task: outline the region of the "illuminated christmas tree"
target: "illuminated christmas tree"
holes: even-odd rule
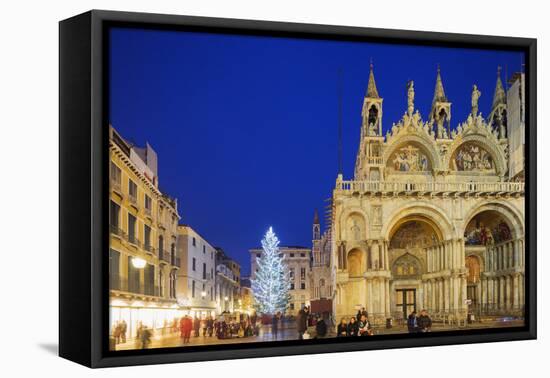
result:
[[[278,312],[284,313],[290,299],[289,294],[290,282],[286,274],[282,256],[279,256],[279,241],[271,226],[261,241],[263,250],[261,257],[257,258],[257,265],[258,269],[252,282],[252,286],[257,312],[264,314],[275,314]]]

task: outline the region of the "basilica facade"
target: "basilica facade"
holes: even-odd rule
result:
[[[477,107],[481,91],[473,84],[471,98],[471,113],[462,115],[462,121],[451,128],[451,101],[446,97],[441,73],[438,67],[431,112],[424,120],[414,105],[415,90],[413,81],[408,83],[406,110],[401,120],[393,125],[386,134],[382,134],[383,98],[379,95],[371,65],[367,91],[363,103],[360,141],[353,180],[345,180],[342,174],[338,175],[332,197],[331,246],[331,280],[334,284],[332,307],[337,319],[354,315],[358,308],[365,307],[372,322],[380,324],[390,318],[396,320],[403,319],[414,310],[426,309],[433,318],[452,323],[463,323],[469,314],[478,318],[507,315],[522,317],[525,303],[524,272],[525,253],[524,190],[524,75],[520,73],[511,78],[509,90],[505,90],[498,71],[491,110],[485,117]]]

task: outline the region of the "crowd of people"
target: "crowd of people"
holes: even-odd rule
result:
[[[193,317],[186,315],[179,320],[174,319],[173,330],[180,331],[180,336],[184,344],[190,343],[191,333],[195,337],[210,337],[216,336],[219,339],[224,339],[236,337],[249,337],[258,335],[259,329],[259,325],[256,316],[242,316],[238,319],[227,314],[222,314],[217,318],[210,316],[205,318]]]
[[[366,308],[362,308],[358,311],[356,316],[352,316],[349,320],[349,322],[347,318],[342,318],[336,329],[337,337],[357,337],[372,336],[374,333],[372,326],[368,318],[368,312],[364,309]]]
[[[298,339],[323,338],[328,336],[334,329],[333,323],[329,314],[311,314],[310,308],[306,306],[298,312],[295,318],[285,316],[279,312],[273,316],[260,318],[255,315],[241,315],[237,317],[228,313],[223,313],[217,317],[210,316],[202,318],[186,315],[178,319],[174,319],[172,324],[163,328],[163,333],[167,330],[179,334],[183,344],[189,344],[192,337],[199,338],[214,337],[221,339],[241,338],[258,336],[262,325],[270,327],[272,340],[277,340],[280,334],[287,323],[294,321]],[[365,308],[361,308],[356,315],[349,318],[344,317],[336,327],[336,337],[355,337],[372,336],[374,331]],[[426,310],[422,310],[418,316],[414,310],[407,318],[407,328],[410,333],[431,332],[432,321]],[[139,322],[137,328],[135,341],[138,347],[144,349],[150,346],[153,330]],[[113,326],[112,333],[115,344],[126,343],[128,326],[124,320],[116,322]]]

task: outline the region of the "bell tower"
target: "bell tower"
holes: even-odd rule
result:
[[[499,139],[505,139],[507,136],[507,104],[506,93],[502,84],[501,77],[501,69],[500,65],[497,69],[497,79],[493,99],[491,112],[488,120],[493,130],[497,132]]]
[[[370,70],[367,91],[364,100],[362,111],[362,133],[366,136],[382,136],[382,104],[383,100],[378,93],[375,81],[372,60],[370,66]]]
[[[357,156],[355,170],[355,179],[359,180],[380,181],[382,173],[382,147],[384,139],[382,131],[383,98],[380,97],[377,89],[374,74],[374,66],[371,60],[370,67],[369,78],[361,115],[362,115],[361,137],[359,150]]]
[[[315,266],[321,263],[321,240],[320,225],[318,213],[318,209],[315,209],[313,222],[312,233],[312,259]]]
[[[451,104],[446,97],[442,81],[440,69],[438,64],[437,70],[437,74],[433,100],[430,115],[430,123],[435,126],[436,139],[448,139],[450,135]]]

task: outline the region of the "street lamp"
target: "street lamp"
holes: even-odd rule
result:
[[[137,257],[133,257],[131,261],[132,261],[132,265],[137,269],[143,269],[145,266],[146,265],[146,261],[144,259]]]
[[[204,299],[206,295],[206,292],[204,291],[201,292],[202,299]]]

